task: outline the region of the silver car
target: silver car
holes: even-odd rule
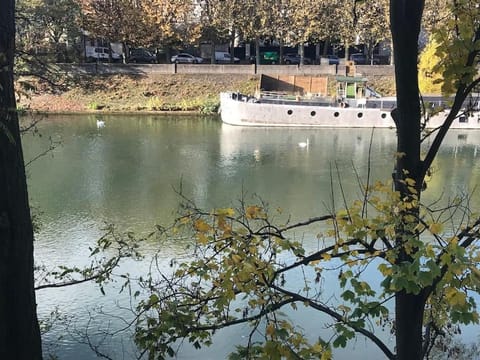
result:
[[[171,57],[171,62],[174,63],[189,63],[196,64],[201,63],[203,62],[203,58],[192,55],[187,53],[180,53]]]

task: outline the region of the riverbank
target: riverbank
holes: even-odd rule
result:
[[[162,112],[189,111],[197,113],[213,113],[217,111],[219,104],[219,93],[223,91],[237,91],[247,94],[254,94],[260,75],[232,74],[159,74],[155,76],[145,76],[112,74],[114,75],[80,75],[73,78],[66,78],[53,85],[47,82],[34,79],[21,79],[34,86],[23,92],[18,103],[19,107],[26,110],[40,112],[72,113],[85,112]],[[371,86],[384,95],[391,95],[394,88],[392,77],[376,77],[369,79]]]

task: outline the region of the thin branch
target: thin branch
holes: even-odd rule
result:
[[[94,280],[98,278],[103,275],[98,274],[94,276],[79,280],[73,280],[69,282],[60,283],[56,283],[41,285],[34,288],[35,291],[50,288],[58,288],[65,287],[73,285],[75,285]]]
[[[385,354],[388,359],[394,360],[396,357],[385,344],[373,333],[350,322],[343,316],[330,308],[326,306],[313,301],[299,294],[291,292],[287,290],[272,284],[272,288],[284,294],[289,296],[297,302],[301,302],[307,304],[311,307],[324,313],[330,316],[338,322],[342,323],[350,327],[354,331],[363,335],[369,339],[380,348],[381,351]]]

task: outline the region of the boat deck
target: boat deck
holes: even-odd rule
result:
[[[293,106],[295,105],[310,106],[339,107],[342,105],[328,97],[317,96],[301,97],[280,92],[262,92],[259,98],[253,98],[249,97],[248,101],[260,103],[289,105]],[[391,110],[396,106],[396,97],[383,97],[381,98],[375,98],[367,99],[363,105],[359,106],[354,106],[352,107],[367,108],[378,108],[386,111]]]

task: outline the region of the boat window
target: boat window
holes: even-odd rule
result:
[[[387,115],[385,114],[387,113],[382,113],[381,116],[382,119],[385,119]]]
[[[290,115],[294,112],[290,109],[290,110],[287,111],[287,114]]]
[[[339,116],[339,112],[335,112],[334,115],[334,117],[338,117]]]
[[[316,115],[316,112],[315,111],[311,111],[311,113],[310,113],[312,117]]]
[[[363,117],[363,112],[362,114],[361,112],[357,114],[358,119],[359,118]]]
[[[462,123],[467,123],[468,121],[467,117],[463,115],[459,117],[459,122]]]

